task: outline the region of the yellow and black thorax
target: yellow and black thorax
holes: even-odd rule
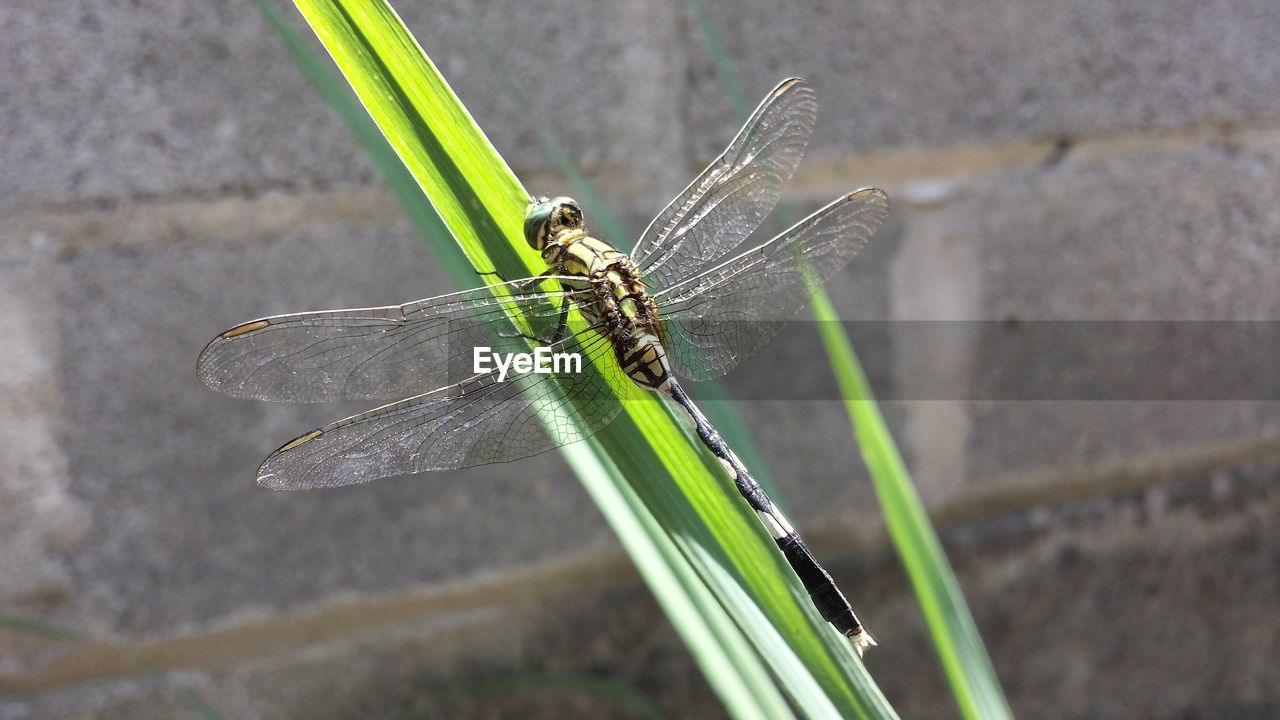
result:
[[[543,257],[562,276],[582,279],[561,281],[571,289],[591,291],[593,301],[580,303],[578,307],[586,319],[613,344],[617,359],[626,374],[634,381],[648,388],[659,388],[666,382],[669,372],[663,346],[664,337],[656,306],[646,289],[638,269],[629,257],[609,244],[579,231],[563,233],[544,248]]]
[[[579,311],[612,345],[623,371],[634,381],[647,388],[658,389],[665,387],[670,376],[664,346],[665,336],[656,305],[648,294],[638,268],[628,256],[607,243],[587,235],[581,206],[570,197],[542,198],[527,208],[524,221],[525,237],[530,246],[541,253],[543,259],[562,279],[566,289],[590,291],[591,300],[578,302]]]

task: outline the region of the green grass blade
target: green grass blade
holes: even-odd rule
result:
[[[647,507],[608,458],[588,442],[566,448],[565,455],[580,477],[596,479],[583,481],[585,487],[623,543],[660,604],[679,632],[699,666],[730,712],[736,717],[789,718],[793,715],[745,637]]]
[[[1012,717],[990,661],[962,593],[901,456],[889,432],[849,340],[826,294],[815,295],[814,313],[860,447],[881,504],[892,540],[906,569],[949,684],[964,717],[984,720]]]
[[[573,190],[572,195],[586,208],[589,227],[602,233],[604,237],[624,251],[628,251],[626,234],[621,222],[611,211],[601,195],[587,177],[580,170],[567,149],[562,145],[554,132],[546,126],[540,126],[535,130],[539,143],[546,155],[566,177]],[[477,22],[472,29],[472,35],[478,48],[502,88],[516,103],[517,107],[530,107],[530,102],[494,48],[488,36]]]
[[[692,13],[695,25],[699,30],[714,67],[716,75],[737,116],[744,122],[753,108],[749,104],[731,60],[721,41],[704,3],[700,0],[688,0],[688,5]]]
[[[810,717],[894,717],[891,710],[841,637],[822,624],[781,556],[716,466],[692,441],[679,418],[654,395],[633,388],[624,398],[621,416],[589,442],[567,449],[568,457],[614,527],[626,529],[622,540],[652,584],[658,575],[666,578],[653,588],[688,642],[684,614],[703,613],[701,631],[717,642],[691,648],[731,713],[739,717],[787,717],[791,713],[768,678],[759,676],[757,652],[801,711]],[[521,277],[541,271],[540,261],[521,239],[522,215],[528,196],[391,8],[374,0],[296,0],[298,5],[387,139],[475,267],[498,269],[504,277]],[[732,617],[737,628],[720,627],[711,605]],[[721,665],[708,664],[706,656],[714,655]],[[744,636],[755,652],[745,653]]]
[[[644,507],[628,508],[625,503],[639,500],[624,499],[611,484],[585,482],[599,505],[611,504],[604,512],[694,655],[736,717],[750,718],[789,717],[789,712],[772,681],[745,639],[675,548],[660,535],[637,523],[628,524]],[[457,286],[475,285],[479,277],[424,195],[421,189],[346,85],[330,68],[327,60],[317,55],[268,5],[262,8],[303,72],[348,127],[403,204],[419,232],[440,258],[457,258],[446,266]],[[586,446],[565,447],[564,454],[580,476],[599,476],[617,481],[617,473],[606,471]]]
[[[90,635],[80,630],[65,627],[23,617],[5,614],[0,614],[0,629],[5,629],[16,633],[37,636],[49,640],[80,641],[91,640]]]
[[[712,599],[674,547],[659,548],[642,526],[627,526],[622,520],[635,515],[607,485],[586,483],[599,504],[613,502],[614,509],[605,512],[657,596],[705,671],[714,678],[713,684],[732,710],[736,704],[735,717],[788,717],[784,703],[763,667],[723,609]],[[479,277],[412,177],[345,83],[330,70],[326,61],[315,54],[268,5],[262,8],[303,71],[351,131],[410,214],[416,228],[440,258],[453,260],[446,268],[458,286],[475,285]],[[606,474],[589,452],[569,447],[564,452],[578,473]]]
[[[907,571],[931,637],[956,701],[965,718],[1010,718],[1011,713],[961,591],[899,453],[886,426],[852,346],[821,283],[811,282],[812,309],[866,464],[869,468],[893,543]],[[744,122],[749,111],[732,64],[701,0],[689,0],[690,8],[727,95]]]
[[[192,715],[202,720],[222,720],[222,714],[197,691],[175,681],[172,675],[162,670],[150,662],[145,662],[142,669],[154,678]]]

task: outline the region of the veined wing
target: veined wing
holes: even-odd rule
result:
[[[816,95],[802,79],[788,79],[776,87],[756,110],[722,155],[686,188],[651,222],[631,254],[645,275],[646,284],[656,291],[670,286],[680,278],[694,274],[741,244],[771,211],[780,197],[782,184],[790,178],[799,163],[816,121]]]
[[[197,375],[208,387],[233,396],[277,401],[321,402],[339,399],[396,399],[445,385],[472,375],[473,347],[488,346],[499,352],[527,352],[527,340],[520,335],[507,313],[517,314],[529,320],[534,336],[548,343],[558,323],[564,302],[573,302],[582,291],[555,290],[544,292],[539,290],[501,294],[529,287],[530,279],[453,293],[398,306],[300,313],[265,318],[236,326],[213,339],[197,359]],[[551,275],[542,282],[561,279]]]
[[[763,347],[775,336],[787,317],[807,305],[810,297],[805,280],[807,271],[823,282],[842,269],[864,247],[889,214],[888,196],[879,189],[865,189],[836,200],[764,244],[654,295],[668,335],[667,356],[677,374],[695,380],[718,378]]]
[[[302,435],[271,454],[259,468],[258,483],[275,491],[344,486],[391,476],[509,461],[531,456],[590,436],[614,419],[622,404],[612,396],[634,391],[630,381],[615,364],[601,363],[605,369],[599,372],[590,359],[613,351],[607,339],[592,331],[566,339],[552,346],[554,352],[576,352],[582,355],[582,371],[541,375],[528,375],[498,383],[495,375],[476,375],[463,382],[346,418]]]

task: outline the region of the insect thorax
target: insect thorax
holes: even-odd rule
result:
[[[663,347],[662,329],[655,304],[647,292],[639,270],[629,257],[604,241],[584,235],[556,243],[556,249],[544,254],[565,275],[584,278],[581,282],[565,281],[577,289],[592,289],[594,302],[580,304],[579,309],[590,323],[600,325],[599,331],[613,343],[616,357],[626,373],[636,382],[646,387],[657,388],[666,380],[669,372]]]

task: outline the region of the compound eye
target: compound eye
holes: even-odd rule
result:
[[[552,203],[543,199],[530,205],[526,210],[524,221],[524,232],[527,243],[534,249],[540,251],[545,247],[550,227],[553,223],[556,209]]]

